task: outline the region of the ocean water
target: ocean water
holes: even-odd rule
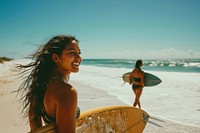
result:
[[[151,59],[148,60],[143,60],[143,65],[144,63],[143,69],[147,70],[160,71],[180,72],[195,72],[200,73],[200,59]],[[136,60],[126,59],[83,59],[82,65],[93,66],[103,67],[116,68],[130,68],[132,69],[134,67]]]
[[[162,83],[156,86],[150,87],[145,87],[142,94],[141,99],[142,109],[149,113],[149,114],[153,116],[157,116],[184,124],[192,125],[200,127],[200,63],[200,59],[177,59],[175,60],[143,60],[144,64],[145,65],[141,68],[145,71],[153,74],[159,77],[162,81]],[[80,82],[93,88],[102,90],[111,95],[113,95],[127,104],[132,106],[134,99],[134,95],[132,91],[131,86],[127,83],[123,85],[122,76],[125,73],[131,71],[134,67],[135,60],[121,59],[84,59],[80,68],[79,73],[71,74],[70,80]],[[90,99],[90,104],[92,101]]]

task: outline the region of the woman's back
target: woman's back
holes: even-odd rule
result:
[[[140,68],[136,68],[132,71],[131,76],[134,80],[133,81],[134,86],[135,85],[139,85],[143,86],[144,73]]]
[[[62,88],[63,88],[61,84],[62,84],[61,80],[60,78],[56,78],[56,79],[51,80],[48,85],[44,96],[44,106],[46,113],[47,113],[54,118],[56,118],[56,102],[58,98],[57,96],[59,95],[58,93],[60,92]]]
[[[132,72],[133,77],[137,78],[141,78],[142,73],[141,69],[135,68]]]
[[[65,124],[71,126],[74,131],[76,116],[77,106],[73,106],[76,105],[77,105],[77,93],[75,89],[69,84],[64,82],[61,78],[57,78],[52,81],[49,82],[44,98],[44,107],[47,114],[48,116],[49,114],[50,118],[53,118],[57,121],[53,121],[51,122],[61,123],[65,123]],[[69,119],[67,116],[71,117],[75,117],[70,119],[75,119],[74,120],[73,122],[69,121]],[[64,115],[65,114],[67,115]],[[70,114],[72,115],[69,115]]]

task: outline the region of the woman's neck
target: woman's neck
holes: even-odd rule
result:
[[[59,70],[55,69],[52,74],[52,77],[57,76],[59,76],[63,81],[67,83],[68,82],[70,73],[68,73],[60,72]]]

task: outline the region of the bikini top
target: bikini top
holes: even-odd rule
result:
[[[133,81],[136,82],[141,82],[141,78],[139,78],[133,77]]]
[[[43,106],[42,113],[42,118],[46,124],[55,123],[56,121],[56,119],[47,113],[44,107]],[[80,109],[81,108],[77,107],[77,112],[76,119],[79,118],[80,114]],[[54,76],[52,76],[49,81],[49,82],[55,79],[61,77],[58,75]]]
[[[55,123],[56,121],[56,119],[47,113],[45,109],[43,109],[42,117],[43,119],[46,124]],[[77,112],[76,119],[79,118],[80,114],[80,109],[81,108],[77,107]]]

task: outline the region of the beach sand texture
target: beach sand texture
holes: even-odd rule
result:
[[[0,113],[0,133],[22,133],[27,132],[29,131],[29,127],[27,122],[28,121],[23,119],[21,113],[20,115],[21,109],[21,108],[18,103],[16,97],[16,93],[10,93],[15,90],[19,87],[21,80],[15,75],[18,72],[14,70],[13,67],[16,62],[12,61],[1,64],[0,65],[0,108],[1,106]],[[104,106],[117,105],[127,105],[129,104],[125,103],[117,98],[116,96],[107,94],[105,91],[95,88],[95,86],[91,86],[87,84],[77,82],[72,78],[73,79],[69,82],[78,90],[79,103],[78,103],[81,110],[82,111],[84,111],[90,109]],[[156,116],[149,114],[151,115],[151,117],[144,131],[144,133],[199,133],[200,131],[200,127],[195,126],[191,125],[185,125],[185,124],[169,120]],[[190,115],[190,112],[188,112],[188,115]]]

